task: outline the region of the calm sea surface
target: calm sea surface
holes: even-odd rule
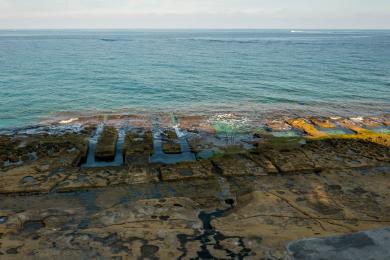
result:
[[[43,118],[61,113],[86,113],[102,111],[142,111],[214,111],[222,108],[228,110],[261,111],[272,109],[288,111],[294,109],[322,113],[390,113],[390,31],[338,31],[242,30],[60,30],[18,31],[0,31],[0,128],[18,127],[36,123]]]

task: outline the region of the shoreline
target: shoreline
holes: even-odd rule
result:
[[[75,118],[83,118],[116,115],[146,115],[166,113],[182,115],[201,115],[210,116],[214,114],[223,114],[232,113],[266,118],[279,117],[300,117],[315,116],[326,117],[339,116],[343,117],[376,116],[390,115],[390,104],[386,103],[345,103],[311,102],[297,102],[295,103],[273,103],[246,105],[238,104],[234,106],[220,104],[212,106],[208,105],[202,106],[179,106],[175,108],[169,107],[156,109],[152,109],[147,107],[143,108],[121,108],[110,110],[103,110],[65,111],[52,112],[45,115],[30,115],[31,118],[23,121],[15,121],[17,126],[12,126],[12,121],[10,121],[9,126],[0,127],[0,131],[32,127],[38,125],[45,125]]]
[[[366,234],[358,232],[369,230],[367,234],[381,234],[390,223],[389,215],[390,133],[373,132],[379,127],[390,131],[390,116],[345,118],[339,117],[322,117],[292,118],[288,117],[260,118],[235,113],[206,115],[175,115],[162,113],[157,115],[114,115],[99,117],[64,119],[63,123],[29,131],[23,130],[10,135],[0,135],[0,228],[1,254],[23,258],[52,258],[59,255],[66,258],[82,258],[94,256],[175,259],[186,257],[197,258],[266,258],[270,254],[280,259],[303,252],[296,247],[311,242],[301,238],[336,239],[341,235],[347,241]]]
[[[294,118],[306,118],[315,117],[328,119],[337,118],[351,119],[357,122],[364,119],[377,121],[379,125],[388,126],[386,122],[390,120],[390,110],[385,113],[378,112],[356,113],[312,113],[311,111],[293,110],[249,111],[251,110],[238,110],[234,111],[222,109],[211,111],[169,111],[161,112],[133,111],[129,110],[118,112],[98,112],[78,113],[62,112],[50,117],[41,118],[39,122],[17,127],[8,127],[0,128],[0,134],[13,134],[29,130],[40,129],[45,129],[49,130],[51,128],[59,130],[75,127],[76,129],[81,127],[85,124],[95,123],[99,121],[102,122],[110,118],[122,118],[143,117],[150,118],[154,116],[189,117],[199,117],[210,118],[227,115],[238,117],[253,123],[255,127],[261,128],[266,126],[267,122],[271,120],[278,120],[285,121]]]

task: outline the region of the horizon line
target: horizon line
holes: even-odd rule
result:
[[[288,27],[132,27],[106,27],[108,28],[100,27],[95,27],[97,28],[91,27],[57,27],[59,28],[53,27],[43,28],[37,27],[20,27],[18,28],[0,28],[0,30],[390,30],[390,27],[386,28],[374,28],[376,27],[368,28],[340,28],[324,27],[314,28],[316,27],[310,28]]]

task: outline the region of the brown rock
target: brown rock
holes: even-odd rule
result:
[[[261,175],[266,175],[266,171],[263,167],[251,160],[239,154],[229,155],[213,160],[216,165],[222,172],[223,176],[248,176],[252,175],[256,176]]]
[[[175,131],[173,130],[165,130],[163,133],[164,138],[163,139],[173,140],[177,140],[178,138],[178,137]]]
[[[334,128],[336,127],[334,123],[333,124],[329,118],[319,117],[310,117],[310,121],[317,126],[323,128]]]
[[[150,155],[152,154],[153,146],[153,137],[151,131],[144,132],[132,132],[127,134],[125,138],[125,142],[123,152],[125,157],[125,161],[128,166],[138,166],[148,164]]]
[[[315,169],[315,165],[313,161],[309,158],[306,155],[301,149],[297,149],[295,150],[270,150],[266,155],[269,160],[283,173],[300,173],[313,172]]]
[[[198,131],[214,134],[216,133],[215,129],[213,128],[209,122],[207,117],[205,116],[195,115],[193,116],[183,116],[179,117],[180,127],[189,131],[196,132],[200,132]]]
[[[247,156],[252,160],[262,167],[268,174],[275,174],[279,172],[275,165],[263,154],[257,154],[249,153],[245,155]]]
[[[208,161],[198,161],[196,162],[186,162],[170,165],[162,166],[160,169],[163,181],[172,181],[189,179],[194,178],[209,178],[213,176],[212,169],[213,169],[212,164]]]
[[[162,144],[162,146],[163,152],[169,154],[177,154],[181,153],[181,148],[179,143],[170,141],[167,141]]]
[[[96,146],[96,150],[95,157],[97,160],[106,161],[110,161],[114,160],[115,156],[116,148],[116,144],[118,137],[118,132],[114,127],[110,126],[105,126],[107,127],[104,127],[103,131],[97,142]]]
[[[276,119],[274,120],[267,120],[265,124],[265,126],[273,131],[286,131],[291,129],[291,128],[285,121],[281,120],[276,120]]]
[[[363,117],[362,124],[366,127],[373,128],[381,126],[383,124],[380,121],[380,119],[375,117],[365,117],[364,119]]]

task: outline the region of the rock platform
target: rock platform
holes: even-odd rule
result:
[[[58,126],[20,130],[0,135],[0,259],[252,259],[303,259],[334,258],[340,247],[347,250],[337,256],[371,256],[386,259],[390,242],[386,238],[390,224],[390,135],[386,132],[388,119],[387,115],[361,119],[316,117],[257,120],[228,114],[214,117],[181,115],[175,116],[159,115],[159,127],[153,126],[153,116],[114,116],[94,118],[78,122],[79,128]],[[179,151],[162,147],[167,142],[179,144]],[[93,167],[85,162],[94,157],[98,161]],[[346,132],[331,134],[323,129],[335,129]],[[155,163],[156,147],[163,155]],[[96,143],[96,149],[89,149]]]

